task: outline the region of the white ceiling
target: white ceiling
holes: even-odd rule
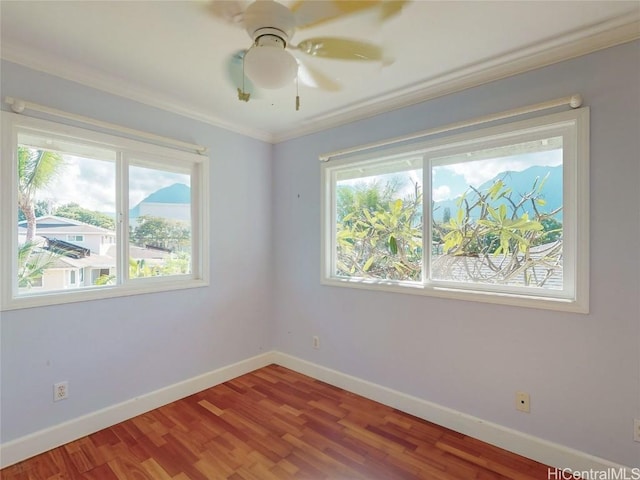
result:
[[[400,14],[380,26],[372,10],[295,32],[293,43],[315,36],[338,36],[372,41],[384,46],[386,55],[395,60],[388,65],[304,57],[305,62],[341,84],[343,89],[332,93],[300,84],[301,110],[295,111],[295,83],[278,90],[261,90],[247,103],[238,101],[236,86],[230,80],[226,63],[234,52],[249,47],[252,41],[242,28],[224,22],[212,14],[211,1],[0,1],[1,52],[4,59],[271,142],[276,142],[438,96],[640,37],[640,1],[411,1]]]

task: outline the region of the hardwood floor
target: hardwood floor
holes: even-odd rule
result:
[[[115,480],[119,479],[180,480],[229,479],[235,480],[330,479],[425,479],[448,480],[473,479],[547,479],[547,466],[497,448],[276,365],[271,365],[98,432],[0,471],[2,480],[49,480],[74,479]]]

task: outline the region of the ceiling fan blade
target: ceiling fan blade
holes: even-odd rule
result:
[[[296,46],[290,48],[295,48],[306,54],[317,57],[336,59],[364,61],[378,61],[383,60],[383,51],[380,46],[367,42],[355,40],[333,37],[318,37],[305,40],[301,42]]]
[[[244,13],[251,2],[247,0],[212,0],[208,5],[208,11],[214,16],[226,23],[243,27]]]
[[[385,21],[399,13],[410,0],[298,0],[289,8],[295,14],[296,28],[306,28],[315,26],[335,19],[339,17],[375,8],[380,8],[380,20]]]
[[[327,91],[338,91],[343,87],[337,82],[315,68],[300,61],[298,61],[298,77],[302,83],[308,86],[321,89]]]
[[[409,3],[409,0],[383,0],[381,4],[381,20],[385,21],[400,13],[406,4]]]
[[[294,14],[296,22],[296,28],[304,28],[313,27],[340,17],[376,7],[380,4],[380,0],[298,0],[289,8]]]
[[[251,99],[258,99],[260,96],[252,82],[244,75],[243,68],[243,61],[246,50],[239,50],[231,55],[226,62],[226,67],[228,78],[234,88],[239,89],[244,93],[249,93]]]

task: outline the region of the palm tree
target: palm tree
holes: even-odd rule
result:
[[[18,286],[21,288],[29,288],[35,285],[37,280],[42,278],[44,271],[52,265],[58,256],[55,252],[41,250],[35,243],[27,242],[18,247]]]
[[[35,195],[37,191],[44,188],[51,183],[51,182],[60,171],[64,164],[63,158],[60,154],[50,151],[18,146],[18,207],[24,215],[27,223],[26,242],[30,243],[34,241],[36,226],[35,201]]]

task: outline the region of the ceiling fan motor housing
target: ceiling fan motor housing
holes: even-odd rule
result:
[[[260,47],[268,46],[273,47],[286,48],[288,40],[288,35],[284,32],[278,29],[272,28],[259,28],[254,34],[254,45]]]
[[[282,33],[285,38],[285,43],[291,38],[295,30],[295,18],[293,13],[283,5],[275,1],[256,1],[249,6],[246,11],[244,17],[245,28],[249,36],[254,40],[263,33],[257,33],[261,30],[273,29]]]

